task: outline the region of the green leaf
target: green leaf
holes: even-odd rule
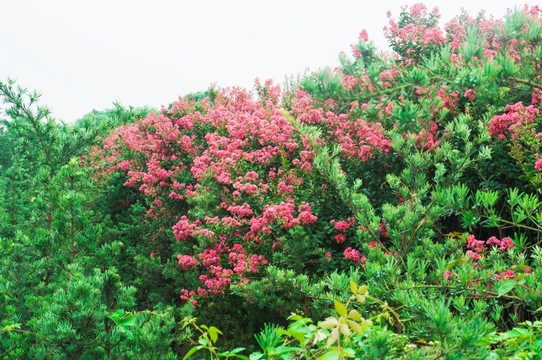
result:
[[[363,295],[367,294],[368,290],[368,286],[367,285],[363,285],[358,288],[357,294]]]
[[[241,347],[237,347],[239,348],[236,348],[227,352],[225,352],[222,354],[229,356],[233,356],[231,355],[236,354],[240,352],[245,350],[245,348]]]
[[[218,334],[221,334],[222,336],[222,332],[217,328],[213,326],[210,326],[208,330],[209,334],[211,338],[212,342],[216,342],[218,338]]]
[[[356,356],[355,354],[355,350],[351,348],[343,348],[342,351],[343,355],[348,356],[346,357],[351,357],[351,358]]]
[[[280,328],[276,330],[277,334],[281,335],[285,335],[287,336],[288,334],[286,330],[282,328]]]
[[[356,294],[355,297],[358,302],[363,303],[365,302],[366,298],[366,297],[367,296],[363,295]]]
[[[334,304],[335,308],[337,312],[340,316],[344,316],[347,314],[347,310],[345,306],[340,302],[336,300],[335,299]]]
[[[331,333],[327,340],[327,346],[329,347],[339,340],[339,330],[338,328],[334,328],[331,332]]]
[[[357,285],[351,278],[350,280],[350,288],[351,292],[355,294],[357,291],[358,286]]]
[[[458,261],[459,260],[455,260],[451,262],[446,265],[445,270],[448,270],[455,265]]]
[[[330,328],[335,326],[339,324],[339,322],[337,318],[331,317],[329,318],[328,318],[324,321],[320,322],[319,325],[324,328]]]
[[[118,321],[123,317],[125,312],[124,311],[123,309],[117,309],[115,312],[108,316],[108,318],[112,320],[116,324],[118,324]]]
[[[509,292],[517,285],[517,281],[515,280],[509,280],[501,285],[498,290],[498,296],[501,296]]]
[[[373,325],[373,322],[370,320],[363,320],[361,323],[361,328],[364,330]]]
[[[269,348],[268,354],[271,355],[279,355],[289,353],[289,352],[302,351],[303,349],[299,347],[281,346],[279,346],[275,348]]]
[[[289,328],[287,332],[288,332],[289,335],[293,337],[299,342],[301,346],[304,346],[305,344],[306,339],[305,338],[305,334],[302,332]]]
[[[250,360],[258,360],[263,358],[264,356],[264,354],[258,352],[250,354],[249,359]]]
[[[351,320],[347,320],[348,324],[353,331],[358,334],[361,334],[363,331],[362,327],[356,322]]]
[[[189,350],[187,354],[183,357],[183,360],[187,359],[192,355],[199,350],[203,348],[203,346],[196,346]]]
[[[348,315],[348,318],[353,320],[356,321],[361,321],[362,319],[361,315],[360,314],[356,309],[351,309]]]
[[[346,324],[341,324],[339,327],[340,331],[344,336],[349,337],[350,337],[350,329],[348,325]]]
[[[245,350],[245,348],[239,347],[227,352],[217,353],[217,355],[225,357],[233,357],[245,360],[250,360],[251,358],[252,360],[252,354],[250,359],[249,358],[249,357],[243,355],[239,355],[238,353]]]
[[[13,323],[11,324],[6,325],[0,330],[5,331],[11,331],[13,329],[20,329],[21,325],[20,323]]]
[[[137,318],[136,319],[135,313],[134,315],[130,315],[119,320],[116,324],[120,327],[126,328],[125,327],[135,326]]]
[[[338,358],[338,354],[337,350],[332,350],[317,358],[317,360],[337,360]]]

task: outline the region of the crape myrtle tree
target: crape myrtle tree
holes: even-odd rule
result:
[[[174,358],[169,348],[172,338],[168,336],[174,321],[169,310],[159,311],[135,311],[135,288],[123,285],[114,265],[114,255],[120,252],[122,244],[109,241],[104,236],[107,219],[98,212],[96,185],[91,179],[88,170],[80,166],[79,156],[97,141],[102,130],[97,126],[93,128],[73,128],[56,122],[45,107],[38,105],[39,95],[18,87],[11,80],[0,84],[0,95],[3,105],[2,131],[0,135],[2,154],[0,173],[0,252],[3,256],[0,271],[0,357],[9,359],[140,358]]]
[[[108,210],[128,248],[122,261],[124,270],[138,269],[133,279],[147,302],[163,301],[193,308],[196,315],[218,326],[251,332],[259,320],[274,321],[296,311],[319,320],[329,313],[333,297],[348,301],[348,277],[368,285],[372,295],[390,305],[398,315],[381,318],[381,329],[391,328],[413,346],[416,341],[424,344],[415,354],[456,354],[478,358],[488,355],[488,336],[495,330],[505,331],[526,320],[534,320],[540,304],[540,239],[541,123],[539,111],[542,90],[539,83],[542,40],[540,11],[536,6],[511,13],[500,20],[461,14],[440,28],[438,11],[418,5],[403,8],[398,20],[391,17],[386,31],[393,53],[379,53],[363,30],[350,56],[342,53],[340,66],[308,75],[282,104],[279,86],[256,83],[257,100],[240,88],[213,92],[207,100],[181,99],[168,108],[120,128],[93,151],[89,161],[102,185],[107,187]],[[368,313],[378,313],[382,307],[356,300],[355,305]],[[335,331],[323,332],[328,347],[335,346]],[[341,335],[351,334],[343,326]]]

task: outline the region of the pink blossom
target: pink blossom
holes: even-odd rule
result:
[[[343,232],[347,230],[347,229],[351,227],[351,224],[345,221],[341,220],[335,223],[335,229]]]
[[[339,234],[335,236],[335,241],[339,244],[345,241],[346,239],[344,234]]]
[[[508,269],[504,272],[499,274],[495,274],[493,275],[497,280],[506,279],[511,280],[515,279],[514,275],[514,271],[510,270],[512,269]]]
[[[345,261],[346,260],[351,260],[355,262],[359,262],[360,260],[359,254],[360,255],[359,251],[354,249],[350,247],[344,250]]]
[[[514,132],[519,127],[526,123],[533,123],[535,116],[539,114],[539,110],[532,105],[525,107],[520,101],[518,103],[506,106],[503,114],[495,116],[488,122],[489,135],[496,135],[500,139],[506,139],[505,132]]]
[[[359,39],[361,39],[366,42],[368,41],[368,35],[366,30],[364,29],[362,29],[361,33],[359,35]]]
[[[479,240],[476,240],[474,236],[475,235],[469,235],[467,239],[467,248],[472,249],[473,251],[478,253],[483,251],[484,246],[484,242]]]
[[[179,254],[177,257],[179,265],[185,270],[196,266],[200,264],[197,260],[192,257],[193,256]]]
[[[464,94],[463,96],[468,99],[470,100],[474,100],[476,98],[476,94],[474,89],[468,89]]]
[[[513,248],[515,248],[515,245],[509,237],[506,237],[501,240],[501,241],[499,249],[502,251],[507,250]]]

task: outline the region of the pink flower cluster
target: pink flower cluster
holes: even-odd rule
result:
[[[511,269],[507,269],[506,271],[499,274],[495,274],[493,275],[496,280],[500,280],[504,279],[507,280],[511,280],[515,279],[515,273]]]
[[[448,109],[453,111],[456,107],[459,100],[459,96],[460,94],[458,90],[449,91],[447,85],[442,85],[440,89],[438,90],[438,94],[437,96],[441,99],[443,103],[443,107]]]
[[[480,259],[481,255],[485,250],[485,245],[497,245],[501,251],[506,251],[510,249],[515,248],[515,244],[513,242],[509,237],[505,237],[501,240],[500,240],[494,236],[490,237],[487,241],[476,240],[474,235],[469,235],[467,238],[467,247],[469,250],[465,253],[475,260]]]
[[[297,97],[293,99],[293,109],[292,113],[300,120],[312,124],[318,124],[326,133],[326,138],[333,143],[340,144],[344,154],[348,159],[366,161],[378,153],[387,154],[391,148],[391,141],[386,137],[384,129],[380,123],[372,123],[362,119],[352,118],[345,114],[338,115],[331,111],[326,111],[324,107],[316,107],[314,103],[305,91],[298,91]]]
[[[362,255],[360,259],[360,252],[357,250],[350,247],[348,247],[343,252],[345,260],[350,260],[356,262],[360,262],[364,263],[366,261],[366,257]]]
[[[506,132],[512,133],[512,138],[516,138],[515,130],[526,123],[533,123],[535,116],[539,114],[539,110],[532,105],[524,107],[521,101],[512,105],[507,105],[505,108],[505,114],[495,116],[488,122],[489,134],[491,136],[495,135],[500,139],[506,139]]]
[[[177,257],[179,265],[185,270],[189,269],[198,265],[200,265],[200,262],[199,262],[191,256],[179,254]]]
[[[340,233],[335,236],[335,241],[339,244],[340,244],[346,241],[346,237],[344,233],[345,232],[352,227],[353,227],[356,221],[354,217],[349,217],[346,221],[342,220],[337,221],[335,220],[331,220],[331,224],[334,225],[334,229],[339,231]]]
[[[354,225],[356,221],[354,217],[351,217],[346,220],[348,221],[340,220],[335,222],[335,220],[331,220],[332,224],[334,223],[334,228],[339,231],[344,232],[350,228]]]
[[[515,245],[509,237],[506,237],[501,240],[497,239],[495,236],[491,236],[486,242],[486,244],[490,245],[491,244],[495,244],[499,246],[499,250],[504,251],[508,250],[512,248],[515,248]]]
[[[440,16],[438,8],[434,8],[430,14],[424,4],[419,3],[411,6],[409,10],[409,15],[411,22],[404,27],[400,27],[391,17],[391,13],[388,13],[389,21],[389,27],[385,27],[386,37],[400,43],[418,42],[425,45],[433,43],[434,44],[441,44],[444,40],[441,29],[435,27],[436,21]],[[406,8],[403,8],[403,12],[406,12]]]
[[[408,65],[416,62],[419,55],[426,49],[438,46],[445,42],[444,33],[438,26],[438,20],[440,16],[438,8],[434,8],[430,13],[424,4],[419,3],[412,5],[410,8],[402,7],[401,20],[397,23],[391,16],[391,12],[388,12],[389,23],[384,29],[386,38],[390,41],[392,48],[402,56],[403,63]],[[407,19],[410,21],[403,21]]]

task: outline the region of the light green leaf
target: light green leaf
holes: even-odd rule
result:
[[[358,286],[357,285],[351,278],[350,280],[350,288],[351,292],[355,294],[357,291]]]
[[[217,328],[213,326],[209,327],[208,331],[211,338],[212,342],[216,342],[218,338],[218,334],[222,335],[222,332]]]
[[[335,299],[334,304],[335,308],[337,312],[340,316],[344,316],[347,314],[347,310],[345,306],[340,302],[336,300]]]
[[[356,309],[351,309],[348,315],[348,318],[353,320],[356,321],[361,321],[362,319],[361,315],[360,314]]]
[[[320,322],[319,325],[324,328],[330,328],[338,325],[339,324],[339,320],[338,322],[337,318],[330,317],[324,321]]]
[[[0,330],[7,331],[11,331],[13,329],[20,329],[21,325],[20,323],[13,323],[11,324],[6,325]]]
[[[350,337],[350,329],[347,324],[341,324],[339,327],[342,334],[347,337]]]
[[[331,333],[327,341],[327,345],[328,347],[332,345],[339,340],[339,330],[338,328],[334,328],[331,332]]]
[[[337,360],[338,358],[338,354],[337,350],[332,350],[317,358],[317,360]]]
[[[363,331],[360,325],[356,322],[351,320],[347,320],[348,324],[353,331],[358,334],[361,334]]]
[[[233,357],[245,360],[250,360],[249,357],[243,355],[239,355],[238,353],[245,350],[245,348],[244,348],[241,347],[233,349],[233,350],[221,353],[216,353],[221,357]]]
[[[250,360],[259,360],[263,358],[264,356],[264,354],[258,352],[250,354],[249,359]]]

